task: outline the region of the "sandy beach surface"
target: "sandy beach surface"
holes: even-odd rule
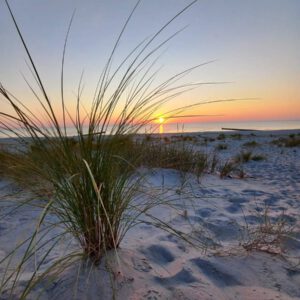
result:
[[[215,132],[184,134],[192,138],[185,140],[196,151],[206,152],[211,158],[214,154],[219,166],[215,170],[207,171],[199,180],[194,174],[184,174],[172,169],[140,169],[146,174],[143,190],[159,197],[169,197],[173,205],[153,209],[152,214],[186,233],[197,238],[199,247],[194,247],[183,240],[146,223],[138,225],[128,232],[121,244],[117,257],[114,251],[108,254],[106,259],[96,268],[92,268],[85,263],[75,263],[68,267],[56,278],[50,282],[42,281],[27,298],[36,299],[41,293],[41,299],[128,299],[190,299],[242,299],[269,300],[300,299],[300,148],[280,146],[272,141],[293,135],[299,138],[300,130],[291,131]],[[28,237],[35,227],[41,213],[41,208],[29,206],[23,206],[16,210],[12,209],[30,194],[5,178],[0,178],[0,260],[6,256],[15,246]],[[67,237],[56,246],[43,263],[45,268],[64,255],[78,246],[75,240]],[[241,163],[239,169],[220,179],[221,166],[243,152],[251,151],[252,160]],[[21,275],[19,283],[21,289],[35,269],[34,257],[26,272]],[[181,138],[179,134],[169,134],[164,136],[166,142]],[[47,236],[58,234],[61,228],[54,228]],[[13,258],[17,261],[22,254],[22,246]],[[47,222],[55,222],[55,216],[47,215]],[[0,267],[0,281],[5,268],[3,263]],[[0,299],[7,299],[9,295],[3,292]]]

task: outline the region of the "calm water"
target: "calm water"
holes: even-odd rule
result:
[[[263,121],[233,122],[218,122],[202,123],[168,124],[155,125],[144,129],[140,133],[150,132],[155,133],[176,133],[193,132],[220,131],[224,128],[246,129],[261,130],[275,130],[300,129],[300,120],[295,120],[291,121]],[[68,135],[72,136],[76,135],[76,131],[72,128],[68,128]],[[0,138],[7,137],[2,133],[0,133]]]
[[[159,125],[159,128],[157,128],[156,132],[164,133],[183,132],[191,132],[214,131],[220,131],[224,128],[244,129],[263,130],[275,130],[300,129],[300,120],[295,120],[291,121],[259,121],[237,122],[221,122],[199,123],[173,124],[167,124]]]

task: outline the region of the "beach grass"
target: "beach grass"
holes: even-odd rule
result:
[[[253,154],[252,151],[245,151],[243,150],[235,157],[235,161],[238,163],[244,163],[249,162],[252,158]]]
[[[228,148],[227,144],[223,143],[221,143],[216,146],[216,150],[220,150],[218,151],[222,150],[226,150]]]
[[[287,238],[292,236],[293,232],[293,226],[287,222],[287,220],[284,211],[276,218],[272,217],[271,211],[270,207],[266,205],[261,212],[257,212],[257,217],[259,221],[259,225],[251,226],[246,222],[246,237],[242,244],[243,248],[248,251],[263,251],[268,253],[275,254],[283,255],[284,251],[283,246],[283,241]]]
[[[287,137],[275,139],[272,141],[271,142],[271,143],[276,145],[280,147],[288,147],[286,148],[299,147],[300,145],[300,138],[295,136],[296,135],[289,135],[291,136]]]
[[[165,103],[195,87],[195,84],[177,84],[179,80],[201,65],[186,69],[153,87],[152,82],[158,72],[153,69],[157,54],[161,47],[174,37],[178,32],[155,44],[161,33],[192,5],[197,1],[191,2],[168,21],[151,37],[143,41],[132,50],[119,65],[113,67],[113,59],[116,54],[122,36],[139,3],[134,7],[119,35],[101,74],[88,112],[82,111],[81,102],[82,82],[78,87],[75,116],[69,115],[64,94],[64,63],[68,37],[73,19],[71,19],[67,33],[61,63],[61,91],[60,108],[63,118],[61,123],[56,112],[58,103],[51,100],[47,92],[37,67],[26,43],[9,4],[5,1],[30,62],[30,67],[38,86],[37,91],[27,82],[42,113],[40,117],[0,83],[0,94],[14,112],[10,114],[1,112],[1,131],[19,143],[19,148],[12,152],[1,151],[1,168],[5,175],[16,180],[21,184],[47,200],[39,204],[43,210],[34,232],[21,244],[26,248],[25,253],[18,264],[10,267],[11,258],[19,249],[15,249],[0,263],[8,263],[1,282],[0,291],[9,291],[8,296],[13,298],[22,274],[38,249],[44,249],[45,245],[50,246],[36,264],[35,270],[18,297],[25,299],[37,283],[60,266],[64,267],[76,257],[89,259],[94,265],[98,265],[108,250],[116,250],[129,229],[142,221],[141,215],[147,215],[147,225],[153,220],[153,225],[185,239],[184,235],[163,221],[151,216],[150,212],[153,207],[164,204],[163,198],[140,198],[144,176],[135,171],[142,161],[145,148],[131,137],[152,120],[153,113]],[[177,168],[184,172],[192,170],[200,176],[206,166],[206,157],[201,154],[193,156],[193,162],[187,149],[176,150],[172,146],[159,150],[159,161],[155,161],[158,149],[152,147],[153,157],[146,160],[152,166]],[[45,270],[41,266],[63,235],[71,235],[77,242],[80,249],[70,253]],[[37,239],[38,234],[56,226],[63,227],[63,233],[48,240]],[[48,214],[55,215],[57,222],[43,228],[44,222]],[[67,134],[67,124],[70,120],[77,134],[71,139]],[[169,115],[182,112],[182,108],[172,110]],[[110,92],[112,84],[115,88]]]
[[[219,166],[220,172],[220,178],[223,179],[230,176],[236,169],[237,171],[237,163],[236,161],[232,159],[229,159],[224,162],[224,163]]]
[[[207,170],[208,166],[208,158],[207,154],[202,152],[196,151],[193,147],[189,145],[184,141],[179,141],[167,143],[168,144],[155,141],[151,142],[146,142],[145,145],[144,157],[142,160],[142,165],[147,167],[154,168],[168,168],[177,170],[182,173],[191,173],[195,174],[198,178]]]

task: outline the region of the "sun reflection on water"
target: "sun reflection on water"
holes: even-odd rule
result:
[[[160,124],[159,127],[159,133],[162,134],[164,133],[164,128],[163,124]]]

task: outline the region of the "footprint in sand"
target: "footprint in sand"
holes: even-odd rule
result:
[[[299,276],[300,274],[300,270],[292,268],[285,268],[286,270],[287,275],[290,277]]]
[[[196,214],[200,215],[203,218],[207,218],[211,216],[211,215],[214,211],[213,209],[209,208],[202,208],[197,210],[196,209]]]
[[[143,258],[137,258],[133,257],[132,259],[133,265],[135,270],[137,270],[141,272],[150,272],[152,269],[151,265],[148,263],[147,259]]]
[[[213,223],[209,222],[203,223],[203,227],[207,229],[212,233],[213,233],[216,238],[223,241],[226,240],[237,240],[240,236],[240,231],[241,229],[237,223],[230,220],[217,220]]]
[[[240,212],[242,212],[242,206],[238,203],[232,203],[232,204],[225,208],[227,212],[234,214]]]
[[[162,299],[162,296],[158,291],[154,290],[149,290],[143,295],[143,299],[151,300],[155,300]]]
[[[171,286],[175,286],[179,284],[184,284],[182,285],[190,284],[196,282],[198,282],[198,279],[193,276],[191,271],[189,271],[183,268],[182,270],[177,273],[173,276],[169,277],[155,277],[155,281],[163,285]]]
[[[163,265],[167,264],[171,262],[175,259],[173,254],[165,247],[158,245],[151,245],[151,246],[147,248],[142,251],[152,262],[157,263]]]
[[[234,276],[223,271],[219,269],[216,265],[209,261],[200,258],[196,258],[191,260],[191,262],[195,264],[203,273],[205,275],[219,287],[230,286],[240,285],[241,284]]]
[[[185,246],[183,241],[179,238],[174,236],[175,235],[169,234],[164,236],[158,239],[161,241],[166,241],[174,243],[177,247],[178,249],[184,252],[186,252],[187,251],[186,246]]]
[[[265,278],[268,278],[269,282],[276,288],[278,292],[280,292],[282,287],[281,288],[281,284],[278,283],[276,279],[276,277],[269,265],[265,262],[263,262],[262,267],[263,273],[265,274]]]

